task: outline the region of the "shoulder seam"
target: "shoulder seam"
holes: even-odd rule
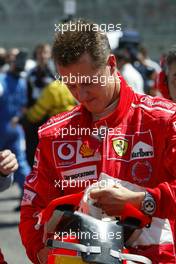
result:
[[[146,105],[141,103],[137,104],[132,103],[132,107],[135,108],[136,108],[140,107],[145,109],[149,111],[159,110],[162,111],[166,112],[170,114],[174,114],[176,112],[173,110],[171,110],[157,106],[151,106],[153,107],[146,106]]]
[[[59,124],[74,117],[78,115],[82,115],[80,114],[82,113],[78,112],[76,113],[65,118],[66,119],[61,119],[61,120],[47,126],[39,129],[38,132],[40,133],[47,129]]]

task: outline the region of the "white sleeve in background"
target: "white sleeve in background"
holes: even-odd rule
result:
[[[121,73],[124,78],[130,87],[137,93],[143,94],[144,92],[144,82],[142,76],[130,63],[126,63],[123,67]]]

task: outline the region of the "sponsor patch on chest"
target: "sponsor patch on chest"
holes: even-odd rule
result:
[[[61,172],[61,176],[62,176],[64,180],[84,180],[97,179],[97,167],[94,165],[90,166],[88,166],[80,168],[64,171]]]
[[[154,157],[154,152],[153,139],[151,131],[149,130],[150,131],[140,132],[136,132],[132,135],[121,134],[116,136],[117,135],[109,135],[107,143],[107,159],[110,160],[122,160],[128,162],[132,160],[136,160],[152,158]]]
[[[22,206],[27,205],[31,205],[34,198],[35,198],[36,194],[36,193],[26,189],[24,191],[22,202],[21,204]]]
[[[94,151],[96,150],[92,149],[87,145],[80,140],[76,140],[74,141],[54,141],[52,147],[54,160],[56,168],[72,166],[72,165],[76,165],[88,162],[97,161],[101,159],[100,153]]]

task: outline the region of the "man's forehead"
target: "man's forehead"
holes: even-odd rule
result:
[[[81,55],[77,60],[72,63],[69,64],[65,66],[63,66],[58,63],[58,67],[62,69],[65,68],[71,68],[72,66],[76,67],[74,66],[85,65],[92,67],[90,68],[95,68],[95,63],[91,57],[90,54],[86,53],[85,53]]]
[[[72,73],[76,75],[82,75],[86,74],[90,75],[94,74],[94,73],[99,71],[100,68],[96,67],[96,66],[89,54],[85,54],[81,56],[79,60],[71,64],[64,66],[57,64],[57,67],[58,71],[61,75],[66,74]]]
[[[58,64],[58,71],[62,81],[66,84],[71,84],[90,83],[94,80],[96,79],[97,80],[101,77],[103,73],[101,68],[94,68],[88,64],[82,63],[84,64],[78,64],[80,63],[66,66],[59,66]]]

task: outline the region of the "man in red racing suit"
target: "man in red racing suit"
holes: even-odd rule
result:
[[[130,202],[137,208],[152,216],[151,226],[142,230],[130,238],[129,245],[130,252],[148,257],[155,264],[176,263],[174,243],[174,229],[176,209],[176,105],[162,98],[153,98],[149,96],[135,93],[117,73],[115,67],[115,59],[114,55],[109,55],[107,63],[106,74],[113,75],[115,85],[110,85],[108,89],[113,89],[113,94],[106,95],[107,87],[102,86],[91,88],[81,84],[74,87],[68,86],[73,95],[82,103],[69,112],[60,114],[51,118],[48,122],[39,129],[39,143],[36,152],[33,170],[26,180],[21,210],[20,234],[27,253],[33,264],[46,263],[46,250],[43,241],[43,226],[36,228],[37,216],[43,208],[47,206],[49,202],[58,197],[79,192],[92,183],[97,181],[101,172],[105,173],[111,177],[118,179],[118,185],[116,191],[110,189],[93,192],[92,197],[97,199],[99,206],[109,215],[118,216],[125,203]],[[66,72],[67,67],[58,62],[60,71],[63,75],[72,72],[90,73],[90,69],[86,65],[90,65],[90,55],[83,53],[81,60],[73,62],[73,67],[68,65],[68,72]],[[150,196],[154,204],[150,211],[144,207],[146,194]],[[108,104],[97,114],[93,109],[99,109],[103,103]],[[106,99],[111,97],[108,103],[100,100],[103,92]],[[86,90],[86,99],[82,99],[82,89]],[[39,251],[44,253],[39,255]]]
[[[163,97],[173,101],[174,102],[176,102],[176,60],[176,48],[174,45],[168,52],[165,56],[161,62],[162,70],[158,75],[156,79],[156,85],[155,83],[156,89],[160,91]]]

